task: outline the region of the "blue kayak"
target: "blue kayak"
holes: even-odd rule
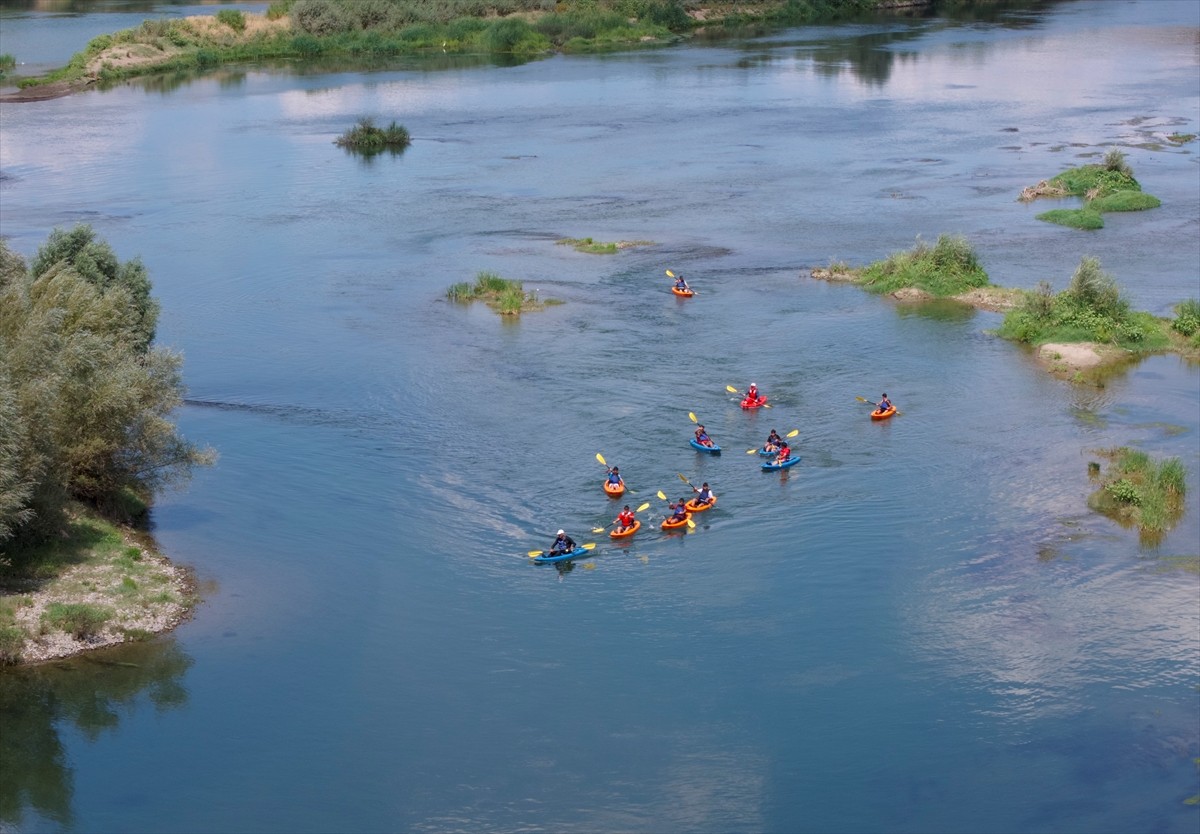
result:
[[[706,446],[700,443],[694,438],[689,440],[690,445],[699,451],[715,454],[719,454],[721,450],[719,446],[715,445],[711,446]]]
[[[769,462],[762,463],[761,467],[763,471],[772,471],[785,469],[799,463],[801,459],[799,456],[794,456],[781,463]]]
[[[582,547],[577,547],[574,549],[562,554],[552,556],[548,554],[535,557],[531,561],[538,563],[550,563],[567,561],[571,559],[586,555],[591,551]]]
[[[761,448],[756,452],[761,457],[777,457],[777,451],[771,451],[769,452],[762,448]]]

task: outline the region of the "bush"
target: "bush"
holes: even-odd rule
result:
[[[972,247],[966,239],[960,236],[942,235],[931,248],[919,239],[914,249],[894,254],[885,260],[870,264],[863,270],[863,286],[873,292],[886,293],[909,287],[919,288],[936,296],[952,296],[977,287],[987,286],[989,281]]]
[[[223,9],[217,12],[216,17],[217,21],[229,27],[237,32],[241,32],[245,30],[246,25],[245,16],[240,10],[228,9]]]
[[[1124,176],[1133,179],[1133,172],[1126,160],[1126,154],[1119,150],[1114,148],[1109,150],[1106,154],[1103,161],[1103,166],[1106,171],[1113,172]]]
[[[484,41],[491,52],[525,55],[544,51],[550,47],[545,36],[536,31],[522,18],[501,18],[493,24],[484,33]]]
[[[1138,190],[1120,190],[1105,196],[1096,198],[1088,203],[1086,208],[1096,212],[1121,212],[1145,210],[1161,206],[1161,201],[1154,196]]]
[[[412,142],[407,129],[393,121],[386,129],[378,128],[370,117],[362,117],[358,123],[335,141],[337,145],[359,153],[372,154],[386,150],[401,151]]]
[[[1176,317],[1171,325],[1174,330],[1184,336],[1190,337],[1200,332],[1200,300],[1190,299],[1174,306]]]
[[[1086,208],[1081,209],[1055,209],[1036,215],[1036,219],[1077,229],[1092,230],[1103,228],[1104,224],[1099,212]]]
[[[289,13],[294,25],[303,32],[320,37],[352,31],[357,27],[357,22],[346,6],[336,4],[330,0],[296,0]]]
[[[111,608],[85,603],[51,603],[42,614],[42,620],[45,626],[51,629],[65,632],[79,639],[84,639],[96,635],[112,617],[114,613]]]
[[[292,6],[296,0],[273,0],[267,10],[266,14],[267,20],[276,20],[289,15]]]
[[[25,638],[24,630],[16,626],[1,626],[0,631],[0,665],[15,665],[21,661]]]

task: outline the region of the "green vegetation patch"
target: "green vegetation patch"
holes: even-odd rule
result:
[[[1089,506],[1126,526],[1138,526],[1143,544],[1154,545],[1183,516],[1187,474],[1179,457],[1155,461],[1147,453],[1125,447],[1097,451],[1098,456],[1111,461],[1106,472],[1098,475],[1095,467],[1089,467],[1092,478],[1099,481],[1099,487],[1088,499]]]
[[[1187,133],[1179,133],[1175,132],[1167,136],[1167,139],[1172,142],[1178,144],[1185,144],[1197,139],[1197,134]]]
[[[622,249],[638,246],[648,246],[654,244],[650,241],[637,241],[601,242],[595,241],[590,237],[585,238],[569,238],[559,239],[556,243],[560,245],[568,245],[573,247],[578,251],[593,254],[614,254]]]
[[[1029,201],[1041,197],[1081,197],[1085,201],[1082,207],[1075,209],[1056,209],[1036,215],[1036,219],[1077,229],[1094,230],[1104,227],[1102,212],[1143,210],[1160,207],[1162,201],[1143,192],[1130,167],[1123,152],[1113,148],[1106,154],[1102,163],[1085,165],[1067,170],[1050,179],[1024,189],[1019,197],[1020,201]]]
[[[941,235],[932,247],[919,240],[914,248],[891,255],[886,260],[874,262],[861,271],[861,282],[864,287],[875,293],[890,293],[903,288],[914,287],[939,297],[951,296],[989,285],[987,274],[980,265],[973,248],[966,239],[960,236]]]
[[[42,615],[42,620],[47,631],[61,631],[80,639],[85,639],[94,636],[113,618],[114,612],[110,607],[87,603],[62,603],[56,602],[48,605]]]
[[[1175,305],[1176,318],[1171,322],[1171,329],[1186,339],[1188,345],[1193,348],[1200,349],[1200,300],[1190,299]]]
[[[531,294],[526,293],[521,282],[504,278],[494,273],[482,271],[477,274],[476,283],[460,282],[453,285],[446,292],[447,299],[454,302],[467,303],[481,299],[501,315],[516,316],[524,312],[540,310],[550,305],[562,303],[555,299],[539,299],[537,293]]]
[[[336,145],[360,154],[373,155],[384,151],[401,152],[411,144],[411,138],[408,130],[394,121],[386,128],[377,127],[371,117],[361,117],[355,125],[335,141]]]
[[[1006,314],[998,333],[1004,338],[1035,345],[1051,342],[1094,342],[1119,346],[1129,350],[1144,352],[1166,348],[1170,343],[1164,322],[1148,313],[1133,311],[1112,277],[1103,271],[1097,258],[1083,257],[1067,289],[1055,294],[1048,282],[1041,282],[1036,290],[1026,294],[1023,304]]]

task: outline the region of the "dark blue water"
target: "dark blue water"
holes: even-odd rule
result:
[[[188,437],[218,448],[221,460],[155,509],[156,536],[167,553],[197,569],[206,597],[194,620],[160,643],[93,658],[0,677],[22,743],[6,747],[11,770],[0,813],[17,830],[203,830],[1196,831],[1200,726],[1200,587],[1168,557],[1196,555],[1200,538],[1200,369],[1173,356],[1151,357],[1095,389],[1049,378],[1023,349],[990,336],[1000,316],[950,307],[908,308],[807,276],[836,257],[858,265],[942,233],[966,234],[997,284],[1064,286],[1082,255],[1097,255],[1138,307],[1161,313],[1198,292],[1200,185],[1194,144],[1172,146],[1166,133],[1198,133],[1197,3],[1078,3],[1015,9],[988,22],[927,19],[790,30],[767,39],[493,67],[298,76],[244,68],[161,92],[137,85],[0,110],[0,224],[14,249],[30,256],[53,226],[89,222],[125,257],[143,257],[163,308],[158,339],[183,351],[191,401],[178,417]],[[1184,459],[1190,512],[1156,549],[1086,507],[1092,450],[1120,444]],[[1021,188],[1118,146],[1162,209],[1117,216],[1093,234],[1043,224],[1016,197]],[[646,529],[622,546],[587,531],[614,518],[595,453],[620,466],[637,503],[688,495],[678,476],[711,482],[721,501],[687,536]],[[490,269],[567,303],[514,321],[443,301],[446,287]],[[415,138],[404,155],[361,162],[331,144],[361,114],[401,121]],[[745,453],[771,430],[799,429],[800,467],[768,475]],[[525,551],[548,546],[558,526],[599,547],[570,569],[529,565]],[[556,239],[652,240],[609,257],[575,253]],[[757,381],[774,408],[746,414],[724,388]],[[878,425],[856,399],[887,390],[904,415]],[[689,450],[693,411],[727,451],[716,459]],[[700,294],[688,302],[669,295],[664,269],[687,275]]]

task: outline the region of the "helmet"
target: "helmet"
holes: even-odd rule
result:
[[[750,387],[755,388],[757,387],[756,383],[752,382],[751,384],[750,382]]]
[[[560,536],[565,534],[564,530],[563,529],[559,529],[556,534]]]

